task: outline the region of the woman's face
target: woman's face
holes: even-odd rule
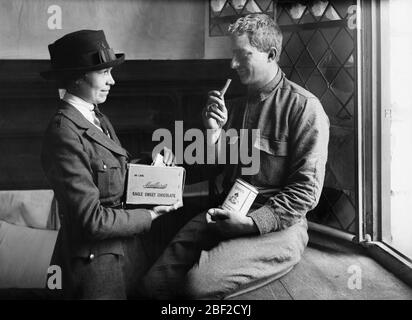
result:
[[[78,83],[78,95],[84,100],[90,103],[95,104],[100,104],[106,101],[111,86],[115,84],[115,82],[111,74],[112,68],[103,69],[86,73],[84,77]]]

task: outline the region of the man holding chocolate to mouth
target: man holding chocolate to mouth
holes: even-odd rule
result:
[[[252,14],[238,19],[230,28],[233,55],[230,66],[236,70],[241,82],[247,86],[247,96],[227,102],[220,91],[211,91],[203,115],[205,128],[214,130],[210,143],[217,146],[228,141],[222,141],[222,129],[260,129],[259,136],[249,147],[259,149],[260,169],[255,175],[242,175],[241,164],[225,165],[223,186],[226,195],[238,177],[258,189],[259,194],[246,215],[213,207],[192,219],[177,235],[163,254],[154,265],[143,280],[152,298],[184,298],[205,299],[224,298],[231,294],[272,281],[288,273],[300,260],[308,241],[306,213],[315,207],[319,200],[323,185],[329,138],[329,121],[319,101],[314,95],[287,79],[278,65],[281,51],[282,35],[278,25],[269,16],[262,14]]]

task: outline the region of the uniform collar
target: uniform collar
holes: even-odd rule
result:
[[[63,115],[74,123],[79,127],[85,129],[85,132],[89,137],[105,147],[119,154],[127,157],[127,151],[121,147],[117,137],[113,130],[113,137],[115,140],[108,138],[102,131],[98,129],[84,117],[78,109],[74,107],[70,104],[63,100],[59,108],[58,113]]]
[[[284,75],[283,71],[279,67],[277,72],[274,78],[264,86],[261,88],[254,91],[249,91],[248,93],[249,99],[253,100],[262,101],[266,100],[278,87]]]
[[[79,97],[72,94],[68,92],[66,92],[63,97],[62,100],[63,100],[72,105],[77,109],[83,113],[82,111],[87,111],[92,112],[94,108],[94,105],[88,102],[87,102]]]

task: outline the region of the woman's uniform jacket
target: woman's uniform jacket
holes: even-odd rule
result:
[[[77,109],[62,100],[61,105],[51,121],[45,133],[43,148],[41,157],[43,169],[58,201],[61,226],[54,253],[54,261],[58,261],[62,268],[63,279],[69,279],[65,284],[68,288],[76,275],[76,270],[73,270],[72,258],[81,258],[91,261],[102,254],[111,254],[123,256],[125,254],[122,239],[150,230],[152,220],[149,211],[144,209],[125,210],[122,205],[126,176],[127,152],[121,145],[110,122],[106,118],[112,139],[107,136],[86,119]]]

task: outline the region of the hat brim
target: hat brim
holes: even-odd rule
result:
[[[92,66],[86,67],[77,68],[55,69],[50,70],[42,72],[40,72],[40,74],[44,79],[49,80],[54,80],[58,78],[71,73],[84,72],[94,71],[103,69],[117,66],[124,62],[125,58],[125,54],[121,53],[117,54],[114,55],[116,55],[116,59],[108,62]]]

